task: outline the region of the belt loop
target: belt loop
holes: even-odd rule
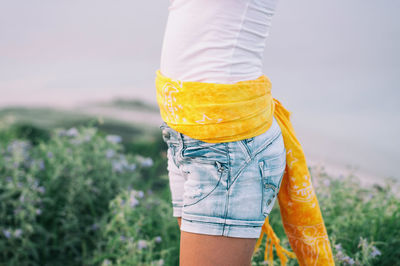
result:
[[[181,147],[183,148],[183,143],[184,145],[183,141],[183,137],[182,133],[181,133],[177,131],[178,135],[177,133],[178,137],[178,139]]]
[[[179,143],[179,152],[178,150],[179,161],[183,160],[183,153],[184,147],[183,134],[177,131],[176,130],[177,134],[177,135]],[[180,167],[180,166],[181,165],[177,166]]]

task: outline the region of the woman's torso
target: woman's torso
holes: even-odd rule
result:
[[[255,79],[262,75],[262,65],[264,49],[271,24],[271,20],[276,8],[277,0],[170,0],[169,14],[163,41],[160,71],[166,76],[184,81],[191,81],[221,83],[234,83],[239,81]]]

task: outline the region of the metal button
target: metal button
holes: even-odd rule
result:
[[[165,138],[168,139],[170,138],[170,132],[169,132],[165,129],[161,131],[163,132],[162,133]]]
[[[223,172],[225,170],[224,166],[222,166],[220,162],[216,161],[217,169],[218,167],[218,172]]]
[[[274,190],[275,190],[275,187],[271,184],[267,183],[263,186],[266,188],[270,188]]]
[[[267,202],[268,206],[271,202],[271,199],[270,198]]]

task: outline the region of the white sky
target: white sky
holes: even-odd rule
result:
[[[272,93],[294,114],[293,120],[298,126],[299,137],[303,139],[308,150],[322,156],[321,148],[316,147],[317,137],[326,136],[320,140],[320,145],[328,145],[327,139],[334,140],[325,151],[327,158],[332,158],[331,152],[343,152],[348,145],[352,145],[351,151],[339,157],[349,159],[357,157],[360,164],[371,170],[379,169],[380,173],[397,174],[395,166],[400,156],[400,108],[399,102],[400,66],[400,24],[398,18],[400,0],[336,0],[332,1],[310,0],[281,0],[274,18],[264,57],[264,72],[272,81]],[[154,82],[155,72],[159,66],[162,41],[168,13],[169,0],[125,1],[87,0],[83,1],[71,0],[12,1],[0,0],[0,106],[17,104],[24,105],[62,105],[69,106],[89,100],[106,99],[119,95],[140,98],[156,104]]]

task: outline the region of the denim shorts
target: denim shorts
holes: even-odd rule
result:
[[[181,230],[194,233],[245,238],[258,238],[261,232],[261,228],[274,205],[279,191],[286,165],[286,153],[281,130],[274,116],[272,125],[266,132],[254,137],[238,141],[218,143],[208,143],[188,136],[176,131],[163,122],[160,126],[164,142],[168,145],[167,155],[168,161],[167,165],[173,212],[173,217],[181,217]]]

